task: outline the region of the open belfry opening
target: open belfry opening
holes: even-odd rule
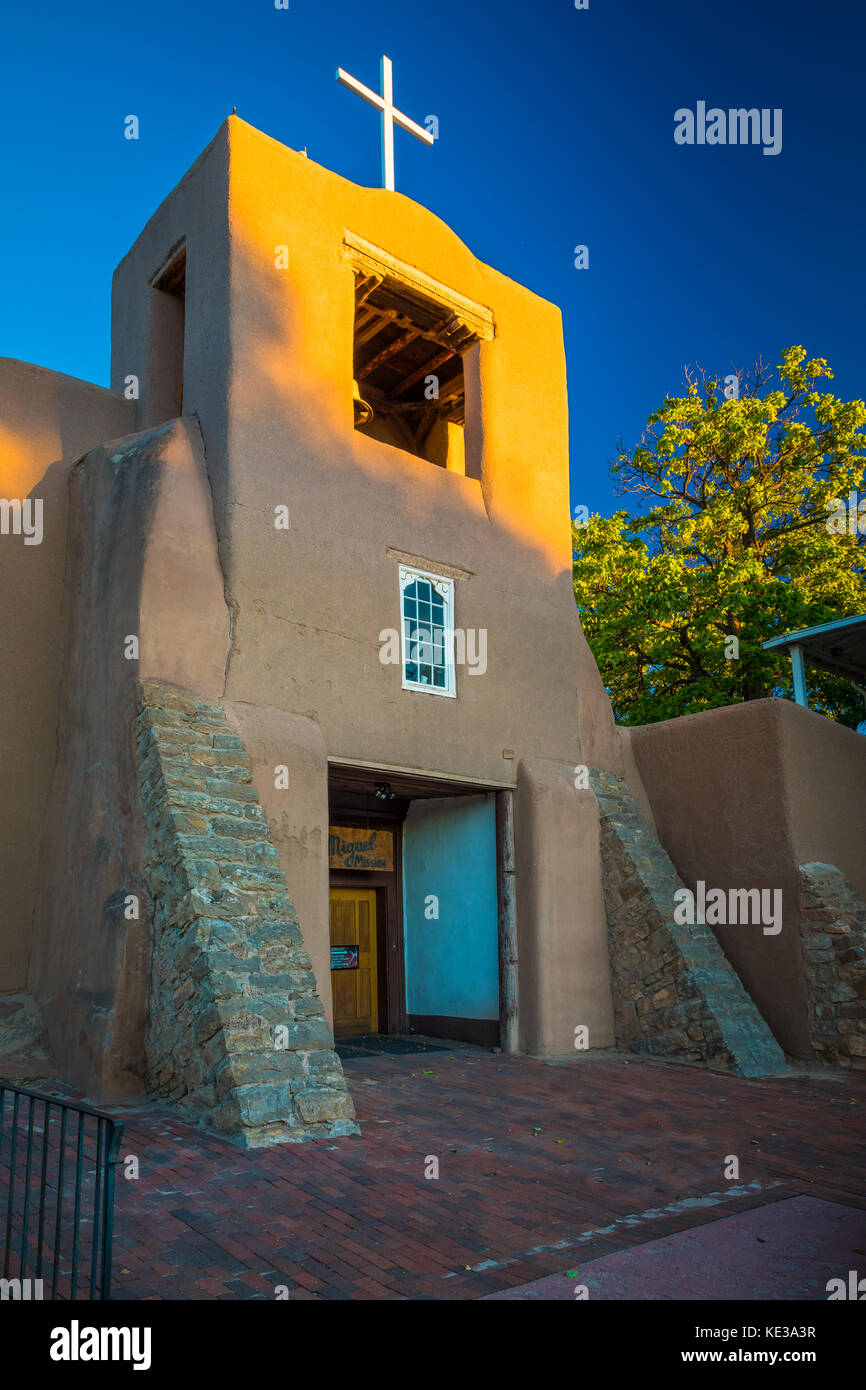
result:
[[[473,330],[449,307],[407,285],[395,277],[358,271],[355,278],[354,373],[355,426],[359,431],[454,472],[465,473],[465,444],[466,400],[463,355],[477,339]]]

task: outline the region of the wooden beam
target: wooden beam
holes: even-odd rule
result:
[[[405,413],[409,411],[408,403],[393,402],[383,391],[369,383],[364,386],[364,397],[373,408],[376,415],[394,414],[398,412]],[[418,409],[418,403],[413,403],[413,409]]]
[[[372,304],[371,308],[383,319],[405,329],[414,328],[418,336],[437,345],[443,349],[447,347],[452,353],[462,352],[475,337],[470,330],[466,330],[468,336],[462,335],[454,330],[455,319],[441,322],[433,328],[421,328],[407,315],[394,310]],[[464,325],[457,325],[461,330]],[[356,339],[356,346],[360,345]]]
[[[356,372],[356,377],[359,381],[365,378],[381,365],[399,352],[412,341],[419,336],[417,329],[413,327],[385,347]]]
[[[416,440],[419,451],[423,448],[435,423],[438,413],[435,407],[435,403],[425,402],[427,408],[416,426]]]
[[[364,345],[389,325],[390,320],[382,314],[378,310],[374,310],[374,321],[367,325],[356,335],[354,345],[356,350]]]
[[[417,446],[417,441],[414,432],[410,426],[399,414],[395,414],[392,419],[391,424],[395,427],[398,434],[402,436],[407,447],[407,452],[414,452]]]
[[[450,348],[445,348],[427,363],[409,376],[393,390],[392,395],[396,397],[402,395],[422,378],[432,373],[452,357],[456,355]]]
[[[465,385],[461,376],[456,380],[447,386],[444,392],[440,393],[439,401],[440,406],[465,395]]]
[[[356,311],[364,304],[366,300],[382,282],[383,276],[378,274],[374,274],[366,279],[361,280],[357,288],[356,295]]]
[[[481,305],[424,273],[416,267],[400,261],[384,250],[351,232],[345,231],[343,252],[358,274],[381,274],[398,292],[403,285],[427,302],[444,305],[467,326],[474,336],[491,341],[495,335],[494,315],[487,306]]]

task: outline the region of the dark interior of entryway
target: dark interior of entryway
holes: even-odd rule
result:
[[[376,1045],[373,1039],[411,1039],[413,1034],[491,1047],[499,1044],[498,1018],[451,1017],[449,1011],[407,1008],[406,949],[404,913],[404,834],[408,818],[449,805],[449,798],[463,798],[466,806],[489,797],[494,789],[450,780],[333,764],[329,771],[329,795],[332,970],[331,979],[335,1034],[339,1046],[363,1047],[366,1055]],[[372,1019],[367,1011],[372,972],[370,958],[364,954],[368,919],[375,914],[375,984],[377,1009]],[[496,952],[495,902],[488,930],[487,954]],[[489,864],[490,893],[496,894],[496,862]],[[351,922],[359,922],[360,943],[352,942]],[[487,1012],[498,1013],[497,996]],[[436,929],[432,923],[429,935],[434,942]]]

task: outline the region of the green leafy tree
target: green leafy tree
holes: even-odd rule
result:
[[[574,589],[583,627],[620,722],[639,725],[773,694],[791,694],[790,662],[785,652],[764,652],[762,642],[776,635],[866,611],[865,534],[840,528],[838,505],[848,507],[850,494],[863,492],[866,408],[862,400],[844,401],[815,387],[833,374],[824,358],[807,359],[802,346],[787,349],[775,374],[760,362],[750,373],[721,382],[687,370],[684,396],[668,398],[651,417],[641,443],[630,451],[622,449],[611,469],[617,495],[636,498],[635,511],[620,510],[607,519],[596,514],[574,528]],[[854,727],[864,716],[863,697],[847,682],[807,666],[811,706]]]

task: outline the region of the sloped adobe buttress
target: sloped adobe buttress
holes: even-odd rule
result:
[[[228,730],[222,709],[151,682],[143,682],[138,734],[144,821],[145,873],[153,904],[153,948],[147,1038],[149,1089],[190,1116],[248,1147],[309,1138],[358,1133],[354,1112],[295,914],[241,740]]]

